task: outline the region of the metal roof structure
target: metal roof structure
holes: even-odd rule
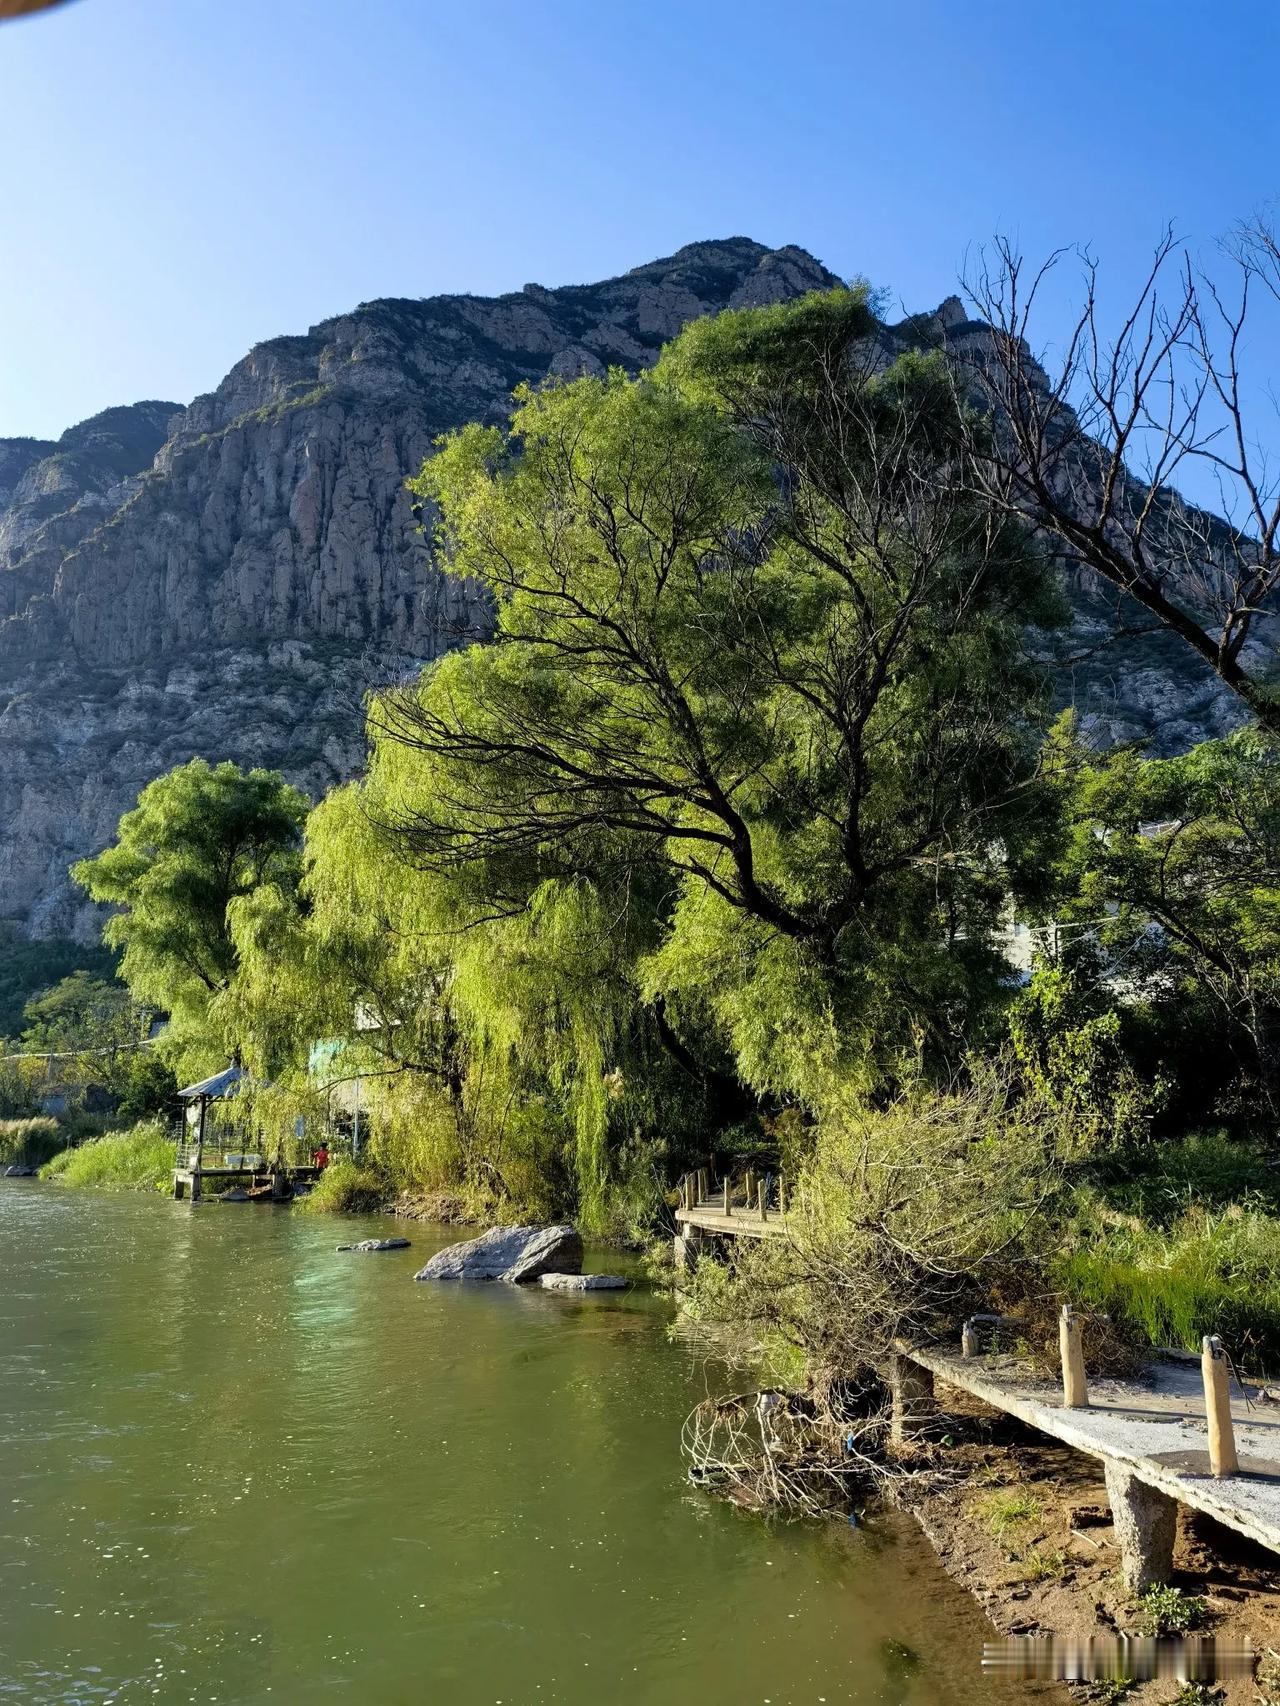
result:
[[[240,1066],[232,1064],[213,1076],[178,1090],[177,1095],[184,1100],[221,1099],[238,1093],[241,1085],[248,1075]]]

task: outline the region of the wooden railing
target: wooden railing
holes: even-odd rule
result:
[[[713,1176],[709,1168],[686,1172],[677,1184],[679,1207],[688,1212],[722,1213],[725,1219],[750,1218],[764,1222],[785,1216],[788,1206],[787,1184],[783,1175],[749,1168],[737,1175]]]

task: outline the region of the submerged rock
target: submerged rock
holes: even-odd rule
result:
[[[539,1282],[542,1288],[551,1290],[575,1292],[625,1289],[629,1282],[625,1277],[617,1275],[552,1272],[541,1274]]]
[[[38,1173],[38,1169],[35,1165],[17,1164],[11,1164],[4,1168],[4,1177],[35,1177]]]
[[[352,1244],[340,1245],[336,1247],[339,1252],[373,1252],[402,1249],[410,1247],[410,1240],[403,1238],[387,1238],[385,1239],[368,1239]]]
[[[514,1284],[532,1281],[547,1273],[577,1274],[582,1266],[583,1250],[580,1234],[571,1225],[495,1227],[479,1237],[441,1250],[415,1276],[416,1280],[498,1280]]]
[[[243,1203],[251,1200],[247,1191],[238,1187],[219,1194],[217,1200],[226,1203]]]

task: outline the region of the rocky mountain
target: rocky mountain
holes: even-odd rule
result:
[[[151,777],[195,755],[279,767],[315,795],[359,767],[363,752],[360,700],[369,680],[425,662],[485,620],[482,605],[434,567],[403,487],[440,433],[474,418],[500,418],[515,384],[620,365],[640,370],[689,319],[731,306],[766,304],[839,282],[806,251],[734,240],[701,243],[599,284],[550,289],[536,283],[508,296],[384,300],[252,349],[216,389],[185,408],[155,401],[110,410],[50,441],[0,439],[0,914],[33,935],[94,933],[97,921],[67,880],[68,862],[108,842],[119,816]]]
[[[727,307],[772,303],[839,281],[807,252],[739,239],[701,243],[599,284],[550,289],[537,284],[495,299],[461,296],[376,301],[296,335],[258,344],[220,383],[186,408],[154,401],[108,410],[51,441],[0,439],[0,915],[31,935],[96,934],[97,919],[66,877],[70,861],[107,843],[119,817],[150,778],[196,755],[280,768],[316,796],[359,767],[363,754],[361,699],[369,683],[415,668],[485,624],[484,604],[435,568],[404,488],[440,433],[472,419],[500,419],[518,382],[647,365],[686,321]],[[1167,751],[1232,726],[1239,708],[1176,641],[1154,637],[1063,670],[1061,691],[1112,738],[1150,735]],[[911,342],[944,342],[958,353],[990,333],[950,297],[936,312],[884,329],[885,357]],[[1111,630],[1095,589],[1082,578],[1073,590],[1077,615],[1068,649],[1085,654]]]

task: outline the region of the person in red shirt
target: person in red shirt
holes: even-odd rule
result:
[[[323,1143],[314,1151],[313,1160],[318,1171],[323,1171],[327,1166],[329,1159],[327,1144]]]

